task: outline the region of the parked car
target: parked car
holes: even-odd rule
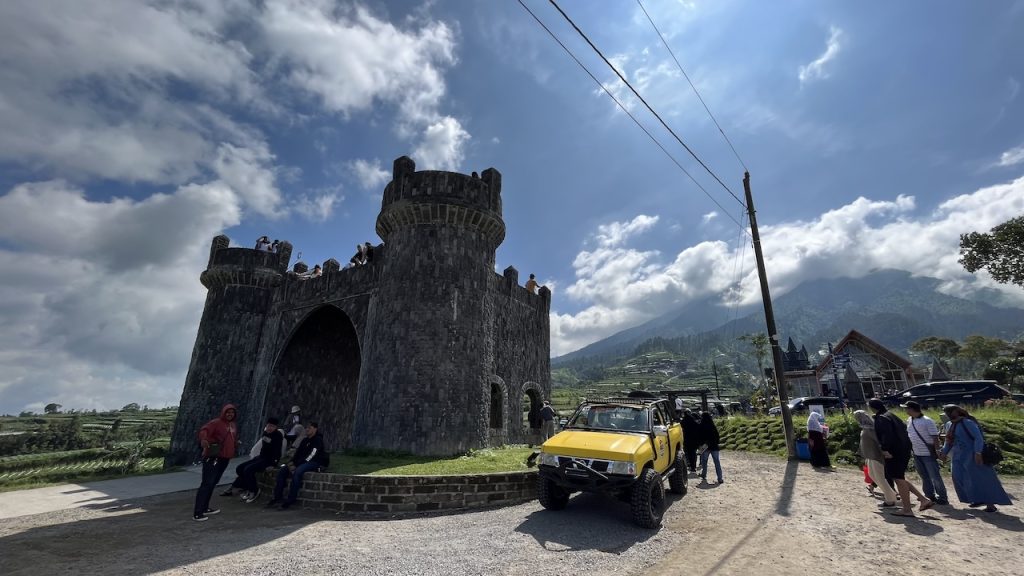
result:
[[[566,507],[572,492],[594,492],[615,496],[631,504],[633,522],[645,528],[657,528],[661,523],[666,501],[663,482],[667,477],[672,493],[683,495],[687,493],[687,474],[682,449],[683,435],[681,425],[673,416],[674,408],[667,399],[628,398],[584,402],[577,409],[563,430],[545,442],[538,457],[538,501],[547,510],[560,510]]]
[[[841,402],[840,398],[828,396],[821,396],[817,397],[801,397],[792,399],[789,403],[791,413],[799,414],[808,412],[810,406],[820,405],[827,411],[839,409]],[[770,409],[768,413],[774,416],[781,415],[781,406],[775,406]]]
[[[904,403],[910,400],[916,401],[923,407],[940,407],[947,404],[972,405],[980,405],[988,400],[999,399],[1010,396],[1009,391],[999,385],[993,380],[974,380],[970,381],[946,381],[925,383],[914,386],[897,395],[899,402]]]

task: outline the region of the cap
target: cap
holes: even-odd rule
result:
[[[881,400],[877,398],[873,398],[868,401],[868,406],[874,409],[885,409],[885,403]]]
[[[909,408],[919,412],[921,411],[921,406],[917,401],[909,400],[900,406],[904,408]]]
[[[300,407],[296,405],[295,405],[291,407],[290,414],[295,414],[300,412]]]

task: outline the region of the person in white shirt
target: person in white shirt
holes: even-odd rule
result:
[[[909,401],[902,405],[908,414],[907,429],[912,446],[915,467],[922,479],[922,490],[925,495],[939,505],[948,505],[947,491],[941,476],[939,463],[937,457],[941,444],[939,431],[933,420],[922,413],[920,404],[914,401]]]

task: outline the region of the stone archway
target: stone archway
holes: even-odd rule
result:
[[[519,408],[517,412],[521,437],[528,444],[539,444],[541,439],[540,411],[543,404],[544,394],[542,387],[536,382],[528,381],[523,384],[517,399]]]
[[[273,369],[265,403],[267,415],[283,418],[293,404],[301,406],[304,422],[317,421],[329,451],[344,450],[350,446],[361,364],[360,346],[355,328],[347,314],[334,306],[327,305],[315,309],[296,327],[279,356]]]

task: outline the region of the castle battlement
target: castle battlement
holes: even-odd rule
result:
[[[237,404],[243,443],[254,441],[266,416],[285,417],[291,405],[302,406],[304,421],[318,421],[329,449],[361,448],[449,455],[502,442],[525,442],[531,432],[523,428],[522,415],[525,410],[539,411],[541,399],[550,392],[549,319],[551,292],[544,287],[535,295],[519,284],[518,272],[510,266],[502,275],[494,272],[495,251],[504,239],[500,173],[491,167],[478,176],[439,171],[416,171],[414,161],[402,156],[394,162],[393,180],[386,186],[375,228],[385,243],[374,247],[372,263],[347,269],[333,257],[323,263],[320,277],[303,275],[310,267],[300,260],[288,271],[293,246],[283,242],[275,254],[230,245],[226,235],[213,238],[208,267],[199,277],[208,292],[167,460],[172,466],[194,461],[195,430],[228,402]]]

